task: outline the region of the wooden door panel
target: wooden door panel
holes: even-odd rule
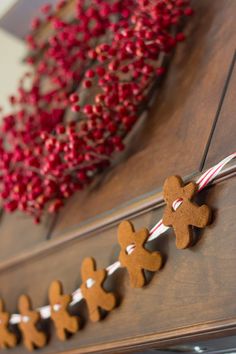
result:
[[[131,202],[135,199],[159,189],[166,177],[171,174],[192,175],[199,170],[210,136],[234,53],[236,38],[236,24],[235,20],[236,4],[234,0],[223,1],[199,0],[192,3],[197,13],[194,18],[188,23],[185,30],[189,35],[187,41],[178,47],[170,66],[166,79],[158,93],[154,104],[146,120],[130,142],[126,156],[121,163],[106,173],[86,191],[79,193],[69,200],[59,216],[57,224],[53,231],[52,237],[59,237],[69,230],[73,230],[80,223],[90,220],[102,213],[110,213],[114,208]]]
[[[1,244],[0,255],[0,295],[6,300],[7,310],[17,312],[17,299],[24,292],[31,296],[35,307],[47,304],[47,292],[50,282],[55,279],[61,279],[67,292],[72,292],[80,283],[80,265],[85,256],[95,256],[99,267],[104,267],[116,260],[119,252],[117,241],[117,223],[127,217],[131,218],[137,228],[144,226],[151,227],[162,216],[164,204],[160,193],[164,179],[171,174],[179,174],[186,177],[197,174],[206,158],[206,168],[234,150],[234,92],[236,88],[235,68],[231,65],[235,50],[236,28],[235,16],[236,4],[235,0],[193,0],[196,15],[184,30],[190,34],[187,41],[178,47],[168,72],[147,119],[143,121],[133,134],[126,153],[118,164],[101,176],[90,188],[72,197],[56,219],[50,218],[38,226],[23,215],[4,215],[1,220],[0,229]],[[121,304],[100,323],[95,324],[89,323],[83,303],[73,310],[84,318],[84,326],[75,336],[63,343],[56,339],[53,333],[48,346],[40,353],[79,353],[107,351],[113,353],[146,346],[155,348],[184,342],[189,339],[231,332],[236,333],[236,308],[235,301],[236,291],[235,272],[236,262],[235,223],[236,181],[232,174],[200,194],[202,199],[214,209],[214,220],[211,226],[199,234],[200,239],[194,248],[183,251],[176,250],[174,237],[171,231],[151,244],[151,248],[160,250],[164,254],[165,264],[162,270],[154,275],[151,282],[143,289],[131,289],[126,272],[121,270],[114,274],[105,285],[115,291]],[[18,346],[12,353],[27,353],[23,346]],[[225,90],[228,74],[231,78]],[[51,235],[52,240],[45,242],[46,238]],[[57,222],[52,232],[53,221]]]
[[[37,244],[45,241],[52,226],[53,225],[54,217],[50,216],[45,217],[39,225],[35,225],[33,218],[23,213],[17,212],[11,214],[3,213],[0,219],[0,261],[6,260],[11,258],[21,253],[28,251]]]
[[[166,262],[162,270],[154,275],[150,283],[143,289],[130,289],[128,278],[124,269],[120,270],[112,276],[107,284],[108,288],[114,290],[118,296],[121,304],[100,323],[94,324],[86,321],[87,316],[83,302],[76,310],[85,320],[84,328],[65,343],[61,343],[53,334],[49,344],[41,353],[85,353],[91,351],[101,352],[106,349],[113,353],[120,348],[120,352],[124,352],[123,346],[133,348],[144,343],[148,345],[157,347],[163,344],[167,345],[174,342],[179,343],[194,335],[213,332],[215,328],[221,329],[230,328],[235,330],[236,318],[236,305],[234,300],[236,295],[235,268],[236,264],[235,221],[236,179],[234,177],[222,181],[201,193],[200,198],[214,209],[214,219],[212,225],[201,232],[199,242],[192,248],[185,250],[176,250],[175,241],[172,231],[152,243],[151,248],[161,250],[165,257]],[[10,265],[1,264],[0,280],[1,286],[1,295],[6,301],[8,310],[15,311],[18,296],[25,292],[32,296],[34,306],[39,306],[47,303],[47,290],[50,283],[53,279],[61,279],[65,287],[65,291],[72,292],[80,283],[80,267],[82,260],[85,256],[95,256],[99,267],[104,267],[116,260],[119,250],[117,243],[117,225],[112,225],[102,230],[83,237],[61,242],[53,240],[48,243],[45,249]],[[136,229],[143,226],[150,227],[161,217],[164,208],[160,207],[132,217]],[[21,347],[17,347],[12,353],[23,353],[27,352]]]
[[[207,168],[216,163],[221,159],[232,153],[236,151],[236,112],[236,54],[235,54],[230,73],[228,83],[222,105],[220,108],[219,114],[210,144],[205,163],[204,167]]]

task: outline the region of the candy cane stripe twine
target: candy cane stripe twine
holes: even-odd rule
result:
[[[236,152],[235,152],[224,159],[214,166],[209,169],[204,173],[203,173],[197,181],[198,188],[198,192],[205,188],[209,183],[213,181],[224,167],[229,162],[236,157]],[[157,238],[169,229],[169,227],[164,225],[161,218],[157,223],[150,231],[150,235],[147,241],[147,243]],[[72,294],[72,301],[69,306],[72,306],[81,301],[83,298],[80,288],[77,288]],[[50,304],[37,309],[39,311],[41,318],[46,319],[50,317],[51,313],[51,309]],[[121,262],[117,261],[106,268],[108,276],[112,275],[113,273],[121,267]],[[22,316],[18,314],[12,314],[10,318],[10,324],[16,324],[22,322]],[[177,199],[173,204],[173,208],[176,210],[182,203],[181,199]],[[127,246],[127,251],[130,255],[134,249],[133,245]],[[88,279],[87,282],[88,287],[93,286],[94,282],[92,279]]]

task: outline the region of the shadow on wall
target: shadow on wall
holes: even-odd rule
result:
[[[56,0],[19,0],[15,2],[12,7],[8,10],[0,20],[0,27],[9,32],[15,36],[20,38],[24,38],[27,33],[28,33],[30,25],[31,19],[36,16],[40,15],[40,7],[46,3],[55,4]],[[9,1],[10,0],[4,0]]]
[[[13,36],[7,32],[0,28],[0,41],[1,45],[0,66],[0,106],[4,109],[4,114],[12,111],[12,109],[8,102],[8,97],[16,92],[18,83],[18,81],[26,70],[26,65],[22,63],[22,58],[26,55],[26,50],[24,42]]]

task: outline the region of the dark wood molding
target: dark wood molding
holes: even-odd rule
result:
[[[102,214],[92,219],[80,224],[74,229],[66,232],[58,237],[40,243],[24,252],[20,253],[13,257],[0,262],[0,272],[5,272],[8,268],[16,266],[27,261],[31,258],[39,256],[41,254],[45,254],[65,245],[78,238],[82,239],[88,235],[92,236],[96,235],[96,232],[105,230],[122,220],[136,217],[149,211],[163,207],[164,203],[162,194],[160,190],[156,190],[149,194],[151,195],[141,197],[136,201],[127,205],[122,205],[117,208],[112,210],[108,213]],[[236,174],[236,163],[234,160],[226,166],[219,174],[212,184],[216,184],[228,178],[230,178]],[[191,180],[197,180],[202,173],[194,176]],[[188,182],[191,178],[186,178],[185,181]]]
[[[119,155],[120,163],[107,170],[100,179],[70,198],[56,218],[35,227],[32,220],[24,220],[19,214],[3,215],[1,224],[0,295],[5,301],[9,313],[16,313],[19,296],[24,293],[32,297],[34,309],[48,304],[48,288],[53,280],[60,279],[66,293],[71,293],[81,285],[80,268],[84,258],[90,256],[96,259],[99,268],[105,267],[117,260],[120,250],[117,240],[117,224],[124,219],[131,219],[137,230],[145,225],[149,229],[162,217],[164,204],[161,187],[165,178],[173,174],[180,174],[186,181],[195,180],[202,174],[201,169],[205,170],[217,163],[235,150],[235,106],[236,72],[232,60],[235,50],[235,0],[195,0],[193,4],[196,14],[183,30],[187,35],[186,41],[177,47],[170,67],[148,116],[133,135],[124,155]],[[146,245],[152,251],[160,251],[164,260],[163,269],[153,274],[147,274],[148,280],[147,285],[141,289],[131,289],[126,269],[118,269],[103,285],[117,296],[118,306],[100,322],[95,324],[90,321],[84,300],[70,308],[71,314],[81,317],[81,329],[65,342],[58,341],[52,321],[43,322],[51,336],[48,345],[40,350],[40,354],[125,353],[148,349],[165,348],[229,336],[236,338],[236,285],[235,276],[236,262],[235,221],[236,199],[236,158],[224,168],[211,185],[200,192],[197,198],[199,204],[207,203],[213,211],[212,223],[202,230],[194,228],[193,233],[196,241],[193,247],[183,250],[176,249],[174,232],[171,228],[157,239]],[[25,354],[27,349],[20,343],[11,353]],[[42,29],[36,36],[47,35],[49,28]],[[69,7],[73,5],[74,0],[68,0]]]
[[[125,339],[121,341],[116,341],[99,345],[79,348],[60,352],[60,354],[80,354],[103,353],[116,354],[120,353],[131,352],[153,348],[164,348],[173,346],[178,344],[196,341],[196,342],[204,340],[228,336],[236,335],[236,317],[228,320],[216,321],[206,323],[193,326],[179,328],[175,330],[166,332],[132,338]]]

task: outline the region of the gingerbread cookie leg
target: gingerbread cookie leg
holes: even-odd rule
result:
[[[7,343],[7,347],[12,348],[16,346],[17,342],[16,336],[12,333],[10,333]]]
[[[100,320],[100,312],[97,306],[94,305],[88,302],[87,303],[89,314],[90,320],[94,322],[96,322]]]
[[[177,224],[176,222],[175,225],[173,227],[176,237],[176,247],[179,249],[184,249],[188,247],[192,244],[192,235],[190,227],[187,225],[186,224],[184,228],[182,224],[179,228],[178,222]]]
[[[24,344],[26,348],[30,351],[33,351],[34,349],[34,345],[33,347],[32,341],[27,338],[24,339]]]
[[[44,347],[46,343],[46,336],[42,333],[38,332],[35,336],[35,345],[39,348]]]
[[[145,284],[145,279],[144,272],[141,268],[137,267],[133,269],[135,270],[129,272],[130,284],[132,288],[140,288],[144,286]]]
[[[68,321],[67,319],[66,328],[69,333],[76,333],[78,329],[78,319],[76,317],[72,317],[71,319],[70,317]]]
[[[67,337],[66,334],[65,329],[64,331],[64,326],[60,326],[56,327],[57,336],[61,341],[65,341]]]

